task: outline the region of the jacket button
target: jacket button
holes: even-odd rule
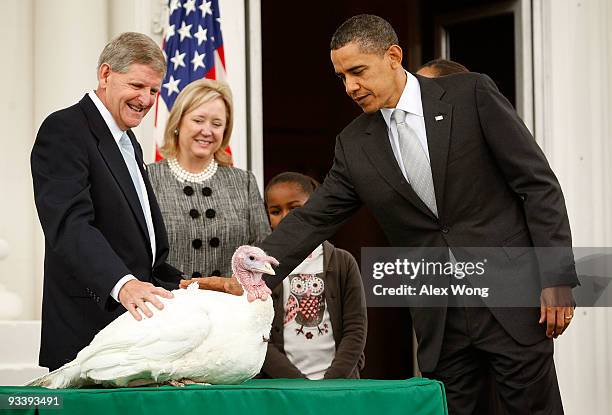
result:
[[[192,187],[190,186],[185,186],[183,189],[184,194],[188,196],[192,196],[194,193],[194,191]]]
[[[189,215],[194,219],[197,219],[200,215],[199,211],[196,209],[192,209],[189,211]]]
[[[219,238],[215,237],[214,237],[210,239],[209,243],[211,247],[218,247],[220,245],[220,241]]]
[[[209,187],[204,187],[202,190],[202,194],[207,197],[212,195],[212,189]]]
[[[449,228],[445,226],[444,225],[441,229],[441,232],[445,234],[449,233]]]
[[[205,216],[210,219],[214,218],[216,214],[216,212],[215,210],[211,208],[212,209],[207,209],[205,213]]]
[[[212,270],[211,276],[221,276],[221,272],[218,270],[214,270],[213,272]]]
[[[195,249],[200,249],[202,246],[202,240],[200,239],[194,239],[192,242],[192,247]]]

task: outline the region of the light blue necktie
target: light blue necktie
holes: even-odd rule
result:
[[[146,190],[142,188],[138,164],[137,160],[136,160],[133,146],[126,132],[124,132],[119,141],[119,148],[129,172],[140,202],[144,218],[146,223],[153,256],[153,263],[155,262],[156,254],[156,246],[155,233],[148,198],[145,198],[145,194]]]
[[[146,222],[148,211],[148,203],[145,201],[139,178],[139,171],[132,144],[126,132],[124,132],[119,141],[119,145],[122,155],[127,166],[139,199],[145,220]]]

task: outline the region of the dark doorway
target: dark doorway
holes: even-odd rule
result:
[[[516,15],[518,1],[488,1],[457,0],[453,1],[441,1],[423,2],[423,62],[441,57],[459,62],[474,72],[484,73],[491,77],[504,95],[516,108],[516,50],[515,39]]]
[[[264,171],[265,184],[276,174],[288,170],[302,172],[322,182],[333,161],[335,136],[362,111],[345,95],[342,83],[334,74],[329,55],[329,42],[334,30],[351,15],[370,12],[385,17],[394,25],[400,38],[408,38],[412,27],[407,24],[417,2],[378,2],[378,6],[367,0],[343,0],[316,4],[300,2],[276,2],[263,1],[261,7],[263,55]],[[368,339],[366,349],[366,366],[362,374],[363,378],[405,379],[413,376],[412,351],[412,327],[408,309],[370,308],[368,312]],[[362,246],[387,246],[387,241],[369,211],[364,208],[338,232],[330,242],[352,253],[359,263]]]
[[[261,1],[261,18],[263,51],[264,181],[283,171],[296,171],[310,175],[319,181],[323,180],[333,161],[335,136],[362,111],[346,96],[341,81],[335,76],[329,57],[329,41],[336,28],[350,16],[362,13],[376,14],[388,20],[396,30],[404,53],[404,68],[414,72],[424,62],[433,58],[436,52],[435,35],[436,19],[443,15],[494,3],[490,1],[430,0],[397,1],[335,0],[327,3]],[[369,308],[368,313],[368,337],[366,349],[366,366],[361,376],[366,378],[400,379],[412,377],[414,373],[413,362],[412,327],[409,310],[405,308]],[[514,65],[495,60],[500,64],[494,67],[479,66],[489,55],[486,49],[469,37],[475,33],[467,23],[452,27],[453,59],[469,61],[467,68],[488,73],[496,82],[504,76],[514,79]],[[336,246],[348,250],[360,261],[361,247],[389,245],[369,210],[362,208],[331,240]],[[507,52],[505,44],[498,47]],[[472,54],[470,46],[475,48]]]

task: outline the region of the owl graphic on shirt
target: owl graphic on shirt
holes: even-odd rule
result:
[[[324,281],[319,275],[303,274],[289,275],[290,287],[290,292],[285,309],[284,325],[293,320],[302,327],[296,329],[297,336],[301,334],[309,339],[313,336],[312,331],[303,328],[317,329],[318,334],[322,334],[328,331],[327,327],[320,326],[323,319],[325,308],[325,292]]]

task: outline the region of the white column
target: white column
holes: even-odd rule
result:
[[[612,157],[612,126],[610,119],[612,112],[612,38],[611,31],[612,7],[607,0],[574,1],[568,0],[534,0],[534,17],[536,77],[536,132],[544,136],[538,137],[564,189],[575,246],[598,247],[612,247],[612,192],[610,188]],[[612,358],[609,350],[612,345],[612,314],[609,308],[579,308],[568,331],[555,342],[557,370],[566,414],[608,414],[612,412]]]
[[[234,104],[234,126],[230,144],[235,167],[247,169],[247,121],[251,115],[247,113],[246,77],[246,63],[247,59],[245,37],[245,2],[233,0],[219,0],[220,13],[226,63],[227,81],[232,89]]]
[[[3,79],[3,98],[0,102],[0,124],[2,128],[2,149],[0,153],[0,220],[0,238],[7,242],[9,255],[0,262],[0,283],[9,291],[18,295],[22,303],[20,319],[31,318],[36,300],[33,277],[34,271],[32,246],[34,233],[32,185],[29,167],[29,155],[33,139],[32,107],[34,92],[32,81],[33,66],[32,1],[8,0],[0,2],[0,37],[3,41],[3,63],[0,67],[0,79]]]
[[[261,0],[248,0],[249,28],[249,32],[245,35],[248,37],[250,46],[249,55],[249,70],[250,74],[249,85],[250,113],[246,115],[250,125],[250,168],[256,177],[260,191],[263,193],[264,187],[264,159],[263,136],[263,103],[262,80],[262,51],[261,28]]]
[[[71,105],[79,101],[88,90],[96,89],[97,83],[97,62],[99,54],[108,40],[107,19],[107,0],[56,0],[52,1],[42,0],[34,0],[33,15],[33,27],[23,27],[33,34],[34,50],[33,65],[23,65],[24,68],[34,67],[34,72],[23,85],[33,84],[33,105],[29,105],[28,109],[33,120],[34,128],[28,132],[27,137],[33,137],[44,118],[52,112]],[[44,243],[37,219],[35,229],[28,238],[28,244],[36,246],[34,259],[31,255],[32,248],[23,250],[35,264],[34,279],[31,284],[18,283],[31,291],[35,285],[38,292],[28,294],[29,301],[35,301],[34,308],[29,318],[39,318],[40,309],[42,270],[42,261],[44,250]],[[31,210],[31,216],[36,217],[35,213]],[[22,170],[28,164],[22,163]],[[31,183],[28,190],[31,194]]]

